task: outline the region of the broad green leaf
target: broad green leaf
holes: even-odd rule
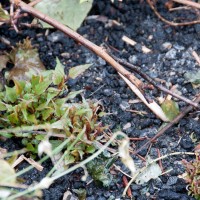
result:
[[[5,86],[6,90],[6,97],[8,100],[9,101],[12,103],[14,103],[17,99],[18,96],[16,92],[16,87],[11,88],[7,86]]]
[[[60,62],[58,58],[56,60],[57,65],[56,63],[56,65],[55,72],[54,70],[53,77],[53,82],[55,85],[59,85],[62,81],[64,81],[65,74],[64,72],[64,68],[63,66]]]
[[[44,0],[39,3],[34,7],[43,13],[46,14],[59,22],[68,26],[74,30],[77,30],[80,26],[90,10],[92,6],[93,0],[88,0],[84,2],[80,3],[80,0]],[[50,25],[41,21],[42,24],[44,28],[52,28]]]
[[[88,69],[91,65],[92,64],[83,64],[85,65],[81,65],[71,68],[69,71],[69,75],[68,76],[73,79],[74,79],[80,75]]]
[[[167,117],[170,121],[174,119],[179,113],[179,107],[177,103],[175,101],[166,99],[162,104],[161,107],[163,111]]]
[[[4,160],[0,159],[0,167],[1,165],[0,170],[0,185],[5,185],[9,186],[9,184],[15,184],[16,182],[16,178],[14,169]],[[6,178],[11,177],[8,179]]]

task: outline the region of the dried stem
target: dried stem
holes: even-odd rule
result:
[[[86,39],[82,36],[68,27],[60,23],[54,19],[48,16],[33,8],[29,5],[25,3],[20,0],[16,0],[16,1],[15,5],[19,7],[21,10],[30,14],[47,23],[61,31],[67,35],[71,38],[78,42],[89,49],[102,58],[115,68],[115,69],[128,79],[134,84],[141,90],[143,84],[141,80],[140,80],[124,68],[110,56],[106,53],[104,49],[98,46],[90,41]]]
[[[199,108],[199,107],[198,103],[196,103],[185,97],[179,95],[169,90],[161,85],[157,84],[153,79],[146,74],[142,72],[139,68],[124,60],[120,59],[112,54],[109,53],[113,58],[121,64],[128,67],[128,68],[132,70],[146,80],[155,87],[166,93],[171,95],[191,105],[195,107]]]
[[[177,3],[179,3],[185,5],[190,6],[194,8],[200,9],[200,4],[192,1],[190,0],[171,0]]]
[[[172,22],[166,19],[160,15],[160,14],[155,7],[153,2],[151,0],[147,0],[147,2],[151,8],[154,12],[157,17],[162,21],[171,26],[183,26],[196,24],[200,23],[200,20],[196,20],[188,22],[184,22],[180,23]],[[183,0],[172,0],[180,3],[187,2],[194,3],[194,2]],[[195,6],[197,4],[196,2]]]
[[[141,147],[137,150],[134,153],[134,155],[139,153],[142,150],[148,145],[150,144],[163,134],[170,128],[175,124],[179,122],[183,117],[193,109],[193,106],[190,105],[190,106],[184,108],[182,112],[173,120],[164,127],[159,131],[158,132],[157,134]],[[194,101],[195,103],[199,103],[200,101],[200,92],[197,96],[197,97]]]

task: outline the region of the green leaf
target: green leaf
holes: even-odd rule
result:
[[[184,76],[187,81],[188,82],[192,83],[193,87],[195,88],[200,87],[200,70],[196,71],[189,71],[184,74]]]
[[[97,115],[100,117],[106,116],[108,114],[105,112],[101,112]]]
[[[90,153],[90,154],[94,153],[96,149],[93,145],[90,145],[86,147],[86,153]]]
[[[55,70],[53,74],[53,82],[55,85],[59,85],[60,83],[64,81],[64,79],[65,75],[63,66],[60,62],[58,58],[56,58],[56,64],[57,62]]]
[[[16,89],[16,91],[17,95],[18,95],[22,94],[22,90],[23,91],[25,86],[25,82],[23,81],[14,80],[15,85]]]
[[[34,114],[29,114],[27,115],[27,119],[30,123],[31,122],[35,124],[37,124],[37,120]]]
[[[12,103],[14,103],[17,99],[18,96],[16,92],[16,87],[11,88],[7,86],[5,86],[6,90],[6,96],[7,100],[11,102]]]
[[[51,80],[47,80],[43,81],[39,83],[35,86],[34,90],[37,95],[40,95],[45,92],[45,91],[49,86],[52,82]]]
[[[174,119],[179,113],[179,109],[178,105],[175,101],[166,99],[162,104],[161,107],[163,111],[167,117],[170,121]]]
[[[65,156],[65,161],[64,159],[65,163],[66,166],[75,162],[75,160],[74,156],[73,156],[69,154]]]
[[[76,115],[77,115],[81,116],[86,113],[87,115],[88,112],[92,112],[92,110],[91,109],[83,108],[82,109],[78,109],[75,114]],[[92,116],[92,113],[91,114]]]
[[[5,102],[4,104],[1,100],[0,103],[0,111],[4,111],[8,109],[7,108],[5,104]]]
[[[0,185],[5,185],[9,186],[9,184],[15,184],[16,182],[16,178],[14,169],[4,160],[0,159],[0,167],[1,165],[0,170]],[[10,177],[9,178],[9,179],[6,178]]]
[[[60,140],[49,140],[49,142],[50,142],[52,146],[52,150],[53,150],[58,147],[58,146],[62,144],[62,141]]]
[[[0,25],[1,25],[7,21],[9,21],[10,17],[8,12],[2,8],[2,6],[0,3]]]
[[[42,119],[45,120],[49,118],[54,112],[53,108],[49,108],[47,109],[46,109],[41,112],[42,114]]]
[[[51,124],[51,128],[54,129],[58,129],[63,130],[64,126],[64,120],[60,120],[58,121],[57,121]]]
[[[37,135],[36,134],[35,139],[40,141],[45,140],[43,139],[47,136],[45,135]]]
[[[92,6],[93,0],[88,0],[81,3],[80,4],[80,0],[43,0],[43,1],[36,4],[35,8],[42,12],[42,13],[46,14],[59,22],[68,26],[74,30],[77,30],[80,26],[90,10]],[[49,24],[45,23],[42,21],[40,21],[42,24],[44,28],[52,28]]]
[[[9,120],[11,124],[18,124],[19,123],[19,119],[17,113],[13,112],[15,113],[10,114],[8,117]]]
[[[69,93],[67,96],[66,100],[72,99],[76,97],[76,96],[84,91],[85,90],[81,90],[77,91],[74,91]]]
[[[27,150],[32,152],[36,152],[36,150],[34,146],[30,143],[29,142],[26,146]]]
[[[47,89],[47,93],[48,91],[47,96],[47,104],[55,97],[60,93],[60,90],[59,90],[55,88],[50,87],[50,88]]]
[[[69,71],[69,77],[73,79],[74,79],[80,75],[88,69],[91,65],[92,64],[83,64],[85,65],[81,65],[71,68]]]
[[[112,181],[112,176],[109,172],[109,168],[107,168],[105,167],[109,161],[109,159],[102,156],[98,157],[91,161],[87,164],[86,165],[88,172],[93,179],[96,184],[100,186],[102,186],[102,185],[106,187],[109,186]]]

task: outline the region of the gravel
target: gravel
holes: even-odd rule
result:
[[[79,33],[98,45],[102,45],[104,42],[117,49],[114,53],[121,58],[127,59],[131,63],[141,67],[141,70],[154,78],[159,78],[165,80],[168,85],[173,84],[177,84],[179,91],[184,95],[191,99],[198,93],[199,89],[194,89],[190,83],[186,83],[184,79],[184,73],[193,69],[199,70],[199,66],[191,54],[192,49],[200,53],[199,33],[200,31],[200,25],[196,25],[188,27],[171,27],[160,21],[145,2],[141,3],[137,1],[123,0],[121,3],[117,1],[113,4],[109,1],[105,0],[95,0],[93,8],[88,15],[100,15],[108,17],[111,20],[120,20],[120,26],[116,25],[109,25],[103,22],[92,20],[86,20],[78,31]],[[112,67],[107,64],[103,59],[99,58],[87,49],[81,46],[60,32],[55,30],[50,30],[48,36],[45,35],[45,30],[39,29],[23,29],[20,34],[16,34],[14,30],[9,30],[7,26],[3,25],[0,30],[0,35],[10,40],[14,46],[18,41],[20,41],[28,36],[32,38],[32,42],[38,47],[41,59],[48,69],[54,68],[56,64],[55,60],[57,56],[64,65],[67,73],[70,67],[86,63],[93,63],[86,73],[74,80],[68,80],[69,89],[74,90],[85,89],[84,97],[100,100],[105,108],[106,112],[111,113],[102,119],[104,124],[108,124],[110,129],[114,132],[117,130],[122,130],[130,137],[153,137],[163,123],[153,115],[143,103],[130,104],[128,100],[135,100],[136,97]],[[171,173],[163,175],[159,178],[155,180],[151,180],[145,185],[137,185],[133,183],[131,186],[133,196],[138,200],[145,200],[154,198],[160,200],[192,200],[193,198],[188,195],[184,181],[180,181],[177,176],[183,173],[184,169],[181,164],[182,158],[191,160],[193,157],[185,156],[173,156],[162,161],[164,170],[173,169]],[[111,186],[106,188],[96,186],[93,182],[88,185],[81,181],[81,171],[73,173],[58,180],[48,189],[44,190],[44,195],[43,199],[48,200],[52,199],[57,200],[62,199],[64,193],[68,188],[73,194],[73,189],[78,188],[85,188],[87,191],[87,200],[103,200],[122,199],[121,195],[124,189],[122,181],[122,174],[117,171]],[[150,156],[156,158],[158,148],[163,155],[169,153],[179,151],[192,151],[195,146],[190,136],[193,132],[196,138],[199,139],[200,131],[200,125],[198,117],[199,113],[194,112],[184,118],[179,123],[169,130],[153,144],[151,149],[143,149],[139,154],[145,157],[148,151]],[[32,170],[21,177],[26,180],[28,184],[38,181],[48,173],[52,166],[51,160],[44,163],[44,171],[40,172]],[[5,142],[0,141],[0,146],[9,150],[20,149],[21,145],[19,141],[10,139]],[[121,39],[124,34],[138,43],[134,47],[126,43]],[[158,8],[162,16],[168,16],[169,12],[166,11],[163,3],[159,3]],[[163,95],[160,91],[149,91],[148,94],[157,97]],[[146,141],[131,142],[131,146],[141,147]],[[141,115],[135,113],[127,112],[127,109],[147,112],[147,114]],[[145,54],[142,51],[143,44],[151,49],[151,53]],[[7,46],[0,42],[0,51],[4,51],[9,50]],[[134,156],[135,162],[140,164],[142,161],[138,157]],[[28,165],[24,162],[19,168],[19,170]],[[182,102],[179,102],[180,109],[186,104]],[[171,18],[176,17],[176,14],[170,13]]]

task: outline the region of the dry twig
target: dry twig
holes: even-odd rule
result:
[[[191,100],[177,94],[178,93],[174,93],[174,92],[169,90],[161,85],[157,84],[153,79],[146,74],[142,72],[139,68],[124,60],[120,59],[112,54],[110,53],[109,53],[113,58],[121,64],[128,67],[128,68],[132,70],[146,80],[155,87],[166,93],[171,95],[176,98],[181,100],[193,106],[198,108],[199,107],[198,103],[196,103],[192,101]]]
[[[200,20],[196,20],[187,22],[182,22],[178,23],[170,21],[161,16],[160,14],[157,10],[154,5],[154,2],[150,1],[152,0],[147,0],[147,2],[151,8],[154,12],[157,17],[162,21],[171,26],[183,26],[196,24],[200,23]],[[180,3],[185,2],[189,3],[188,2],[194,3],[195,2],[183,0],[172,0]],[[196,7],[197,2],[195,5]]]
[[[106,53],[104,49],[98,46],[90,41],[86,39],[82,36],[68,27],[62,24],[56,20],[48,16],[33,8],[29,5],[25,3],[20,0],[16,0],[15,3],[15,5],[21,9],[21,10],[30,14],[47,23],[61,31],[73,39],[92,51],[99,56],[109,63],[112,66],[119,72],[122,74],[133,83],[141,90],[141,89],[143,85],[142,81],[140,80],[124,68],[118,63],[110,56]]]
[[[195,8],[200,9],[200,4],[192,1],[190,0],[171,0],[173,1],[177,3],[178,3],[189,6]]]
[[[174,119],[159,131],[158,132],[156,135],[147,142],[144,145],[134,152],[134,155],[139,153],[142,150],[148,145],[150,144],[163,134],[170,128],[177,123],[188,113],[193,109],[193,106],[190,105],[190,106],[184,108],[180,114]],[[199,103],[200,101],[200,94],[198,94],[196,99],[194,101],[195,103]]]

